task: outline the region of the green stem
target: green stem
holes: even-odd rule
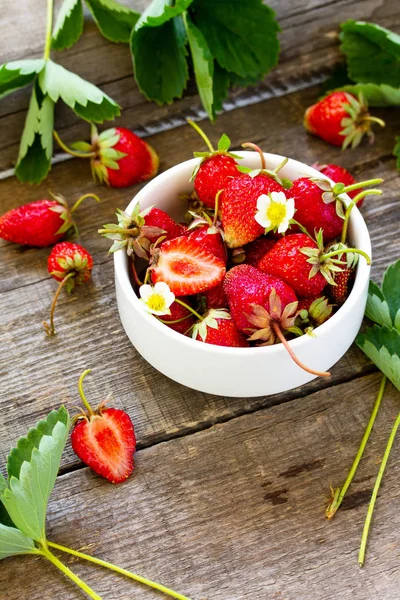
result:
[[[215,151],[209,139],[206,135],[196,123],[190,119],[186,120],[195,130],[202,138],[206,144],[210,152],[211,153],[215,153]]]
[[[281,169],[286,165],[289,159],[286,157],[273,171],[274,173],[278,174]]]
[[[325,516],[329,519],[333,517],[339,508],[356,472],[362,457],[372,429],[380,407],[381,402],[384,392],[387,379],[385,375],[382,375],[380,387],[369,421],[357,453],[345,482],[342,487],[333,491],[333,498],[325,512]]]
[[[191,315],[187,315],[185,316],[175,320],[168,321],[161,319],[163,318],[158,317],[158,320],[163,323],[168,325],[175,324],[182,322],[187,319],[191,317]]]
[[[188,597],[178,593],[162,585],[124,569],[102,560],[57,544],[52,542],[48,542],[48,545],[63,552],[68,553],[79,558],[92,562],[98,565],[109,569],[127,577],[149,586],[170,596],[179,600],[190,600]]]
[[[96,157],[96,153],[95,152],[83,153],[75,151],[69,148],[61,139],[56,131],[54,129],[53,134],[54,138],[59,146],[67,153],[75,157],[80,158],[92,158]]]
[[[382,191],[378,189],[373,189],[371,190],[365,190],[359,193],[352,201],[348,206],[346,210],[344,223],[343,226],[341,238],[341,243],[345,243],[346,240],[349,221],[350,216],[353,206],[357,204],[365,197],[369,195],[382,195]]]
[[[51,46],[52,40],[52,34],[53,12],[53,0],[47,0],[47,13],[46,32],[44,52],[43,59],[47,61],[50,57]]]
[[[344,187],[340,192],[336,192],[335,188],[338,184],[334,185],[333,192],[336,193],[348,193],[355,190],[369,186],[374,185],[378,185],[382,183],[384,179],[378,178],[374,179],[368,180],[362,182],[358,182]]]
[[[71,271],[61,280],[58,287],[53,299],[50,311],[50,326],[47,322],[43,322],[43,326],[48,336],[51,337],[55,335],[54,318],[54,314],[58,298],[61,291],[67,281],[76,275],[76,271]]]
[[[91,373],[91,369],[86,369],[80,376],[78,383],[78,388],[81,399],[83,403],[88,411],[89,415],[94,415],[94,412],[87,400],[83,389],[83,381],[86,376],[90,373]]]
[[[364,117],[363,121],[375,122],[380,125],[380,126],[385,127],[385,122],[381,119],[377,117],[369,115],[365,117]]]
[[[77,576],[66,566],[57,558],[46,548],[43,548],[41,554],[55,566],[65,575],[73,581],[77,585],[93,600],[102,600],[102,598],[96,593],[82,580]],[[48,542],[48,545],[56,546]]]
[[[182,301],[176,298],[175,297],[175,302],[176,302],[188,310],[197,318],[201,321],[203,321],[203,317],[191,307],[189,305]]]
[[[87,193],[82,196],[75,202],[70,211],[71,214],[79,207],[83,200],[90,197],[95,199],[96,201],[100,203],[101,202],[99,197],[96,194],[92,193]]]
[[[326,260],[332,257],[339,255],[343,253],[347,253],[351,252],[354,253],[359,254],[364,257],[368,265],[372,264],[371,263],[370,257],[363,251],[359,249],[355,248],[347,248],[343,249],[337,250],[321,255],[320,260],[321,263]]]
[[[376,501],[379,490],[385,469],[398,428],[400,424],[400,413],[399,413],[393,426],[384,454],[375,483],[370,501],[364,526],[358,558],[359,565],[363,566],[365,559],[365,554],[369,530]]]
[[[301,232],[308,236],[311,239],[315,242],[315,240],[305,227],[300,223],[296,221],[296,220],[292,218],[289,222],[289,225],[296,225],[300,228]]]

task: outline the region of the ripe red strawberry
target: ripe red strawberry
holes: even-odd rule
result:
[[[97,409],[93,410],[84,395],[82,387],[83,378],[91,371],[87,370],[81,376],[79,382],[79,389],[82,400],[87,410],[75,417],[76,423],[71,434],[71,444],[74,451],[81,460],[99,475],[107,479],[112,483],[120,483],[127,479],[134,469],[133,457],[136,447],[136,441],[133,424],[128,414],[121,409],[109,408],[104,408],[104,402],[99,405]]]
[[[192,313],[185,307],[175,301],[171,305],[169,308],[172,314],[168,315],[162,315],[160,318],[162,322],[172,329],[182,334],[186,334],[191,327],[195,323],[195,319]],[[170,324],[169,321],[178,321],[180,322]],[[185,299],[186,304],[188,299]]]
[[[220,309],[228,307],[228,302],[224,290],[224,281],[222,281],[216,286],[203,292],[200,297],[200,303],[204,302],[205,309]]]
[[[273,288],[280,298],[283,308],[292,303],[297,302],[297,298],[294,291],[285,283],[279,278],[262,272],[252,266],[243,264],[233,267],[226,275],[224,282],[224,290],[228,300],[231,315],[239,331],[247,333],[253,326],[247,317],[252,313],[252,308],[254,304],[264,306],[268,311],[270,294]]]
[[[333,145],[340,146],[344,149],[350,145],[354,148],[358,145],[366,133],[373,140],[373,134],[371,130],[372,121],[384,126],[384,122],[380,119],[373,117],[369,114],[367,105],[361,96],[357,98],[353,95],[346,92],[337,91],[331,93],[321,100],[307,109],[304,118],[304,126],[311,133],[320,137]]]
[[[68,148],[60,139],[55,131],[55,138],[63,150],[77,157],[90,159],[94,179],[113,187],[127,187],[152,177],[158,172],[159,160],[158,156],[150,145],[131,131],[125,128],[119,127],[108,129],[99,134],[92,123],[92,135],[91,144],[84,142],[77,142],[72,145],[72,149]]]
[[[204,315],[203,320],[197,323],[194,327],[192,337],[195,339],[209,344],[228,347],[248,347],[249,345],[245,337],[236,327],[228,310],[219,310],[211,309]]]
[[[151,267],[151,276],[153,284],[159,281],[167,283],[173,293],[177,296],[185,296],[200,293],[215,286],[223,279],[226,270],[224,262],[196,242],[185,235],[163,243],[160,247],[155,250]]]
[[[227,274],[225,280],[225,291],[227,295],[233,320],[240,331],[253,333],[248,341],[261,341],[262,346],[274,344],[278,339],[283,344],[293,360],[301,368],[306,371],[319,376],[329,376],[329,373],[316,371],[303,364],[296,356],[287,341],[283,332],[285,331],[299,335],[303,333],[295,324],[298,304],[294,291],[280,279],[261,272],[249,265],[239,265],[232,268]]]
[[[86,194],[77,200],[70,210],[67,203],[61,195],[53,195],[54,200],[44,199],[23,205],[4,214],[0,219],[0,238],[19,244],[40,247],[44,247],[52,245],[56,243],[62,239],[76,227],[72,218],[72,214],[84,199],[88,197],[92,197],[99,201],[99,198],[93,194]]]
[[[164,211],[158,208],[154,207],[144,216],[144,224],[147,226],[159,228],[165,232],[160,235],[165,236],[165,241],[178,237],[184,234],[186,230],[185,226],[176,222]],[[149,235],[148,238],[152,242],[156,242],[159,236],[157,235]]]
[[[199,133],[209,148],[209,152],[195,152],[193,156],[202,158],[195,170],[192,176],[194,180],[194,188],[201,202],[208,207],[214,208],[217,193],[225,187],[227,178],[238,176],[237,164],[235,155],[229,153],[230,139],[224,134],[220,139],[218,145],[218,151],[214,149],[209,139],[196,123],[190,120],[189,124]]]
[[[227,254],[221,233],[216,226],[206,224],[194,229],[189,229],[185,232],[188,238],[196,242],[204,247],[226,263],[227,261]]]
[[[244,263],[252,266],[257,267],[259,261],[275,244],[277,240],[271,239],[263,236],[246,245],[244,249],[245,254],[245,258]]]
[[[63,286],[69,294],[77,286],[85,283],[90,279],[93,262],[92,256],[80,245],[69,242],[60,242],[54,246],[48,258],[48,271],[56,281],[60,282],[53,300],[50,313],[50,325],[45,322],[43,324],[47,335],[51,336],[55,334],[54,321],[54,312],[57,300]]]
[[[320,262],[320,257],[323,256],[323,248],[319,247],[317,243],[308,236],[302,233],[288,235],[277,241],[273,248],[259,261],[258,268],[262,271],[281,278],[285,282],[292,287],[295,292],[299,297],[303,297],[319,295],[327,283],[327,279],[332,279],[328,271],[333,268],[329,260]]]
[[[338,165],[332,164],[320,165],[316,163],[312,166],[328,177],[336,183],[343,183],[346,187],[352,185],[356,183],[356,181],[349,171],[343,167]],[[353,200],[357,195],[363,191],[362,187],[352,191],[348,191],[347,194]],[[364,202],[364,198],[361,198],[357,203],[358,208],[360,208]]]
[[[229,248],[236,248],[245,245],[259,237],[264,233],[264,228],[254,219],[257,212],[257,199],[263,194],[267,194],[274,191],[279,192],[285,192],[284,188],[276,181],[266,174],[262,172],[253,177],[248,174],[243,174],[233,179],[228,182],[220,199],[220,212],[222,225],[225,235],[225,242]]]
[[[325,242],[329,242],[340,236],[343,228],[344,219],[338,213],[344,216],[344,210],[341,201],[332,193],[328,191],[330,188],[329,183],[325,181],[313,181],[306,177],[295,180],[290,191],[291,196],[295,199],[295,204],[296,210],[295,217],[298,222],[305,227],[308,232],[313,235],[315,231],[322,228]]]
[[[340,306],[345,302],[348,297],[352,287],[354,281],[355,275],[354,268],[350,267],[346,267],[340,272],[336,273],[334,279],[335,285],[329,286],[328,291],[329,296],[334,303]]]

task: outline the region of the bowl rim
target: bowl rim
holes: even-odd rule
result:
[[[128,257],[124,248],[114,252],[114,265],[115,273],[126,297],[130,302],[155,330],[164,335],[191,348],[210,353],[250,356],[254,353],[261,353],[272,354],[285,351],[283,344],[274,344],[269,346],[247,347],[240,348],[220,346],[203,343],[189,336],[185,336],[166,326],[151,314],[143,309],[141,300],[136,294],[130,280],[128,272]],[[336,328],[339,314],[341,320],[345,320],[354,308],[367,280],[369,280],[370,267],[362,257],[360,257],[352,290],[346,301],[333,316],[324,323],[313,330],[314,336],[329,335],[330,330]],[[158,175],[144,186],[133,198],[125,210],[130,215],[134,206],[141,201],[142,196],[150,194],[164,180],[172,179],[176,174],[188,170],[189,176],[200,159],[193,158],[173,166]],[[350,215],[349,229],[358,228],[363,238],[362,249],[371,257],[371,242],[369,232],[365,221],[358,208],[354,206]],[[312,167],[295,159],[289,158],[287,165],[293,165],[300,174],[303,168],[307,171],[299,176],[313,177],[312,176],[327,180],[334,185],[333,181]],[[306,334],[289,341],[293,349],[300,349],[311,342],[313,338]],[[281,155],[263,152],[267,161],[277,161],[277,165],[287,157]],[[245,151],[234,151],[240,158],[239,162],[255,156],[255,152]],[[347,194],[340,194],[346,205],[351,201]]]

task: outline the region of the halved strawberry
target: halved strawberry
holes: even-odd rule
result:
[[[104,402],[93,412],[83,393],[82,384],[84,378],[91,370],[86,370],[81,376],[79,382],[79,389],[82,400],[87,408],[87,412],[83,412],[76,417],[77,421],[71,434],[71,443],[74,451],[80,459],[98,474],[106,478],[113,483],[119,483],[125,480],[132,472],[134,467],[133,456],[136,446],[136,441],[132,422],[127,413],[120,409],[110,408],[104,408]]]
[[[153,284],[159,281],[167,283],[173,293],[177,296],[185,296],[199,293],[215,286],[224,278],[226,269],[223,261],[195,241],[182,236],[164,243],[154,251],[153,262],[151,269],[151,276]]]

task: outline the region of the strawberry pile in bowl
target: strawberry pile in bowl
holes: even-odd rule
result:
[[[204,392],[235,397],[247,397],[273,394],[297,387],[318,376],[329,376],[327,370],[341,358],[353,341],[360,327],[366,303],[370,268],[371,245],[367,227],[357,207],[365,195],[382,192],[375,189],[363,189],[382,181],[374,180],[349,186],[331,181],[320,171],[295,160],[263,152],[253,144],[245,144],[251,151],[228,153],[228,136],[222,136],[217,152],[207,153],[177,165],[158,176],[140,191],[124,212],[118,211],[118,225],[108,224],[99,232],[113,240],[117,302],[123,327],[138,352],[158,370],[177,382]]]

